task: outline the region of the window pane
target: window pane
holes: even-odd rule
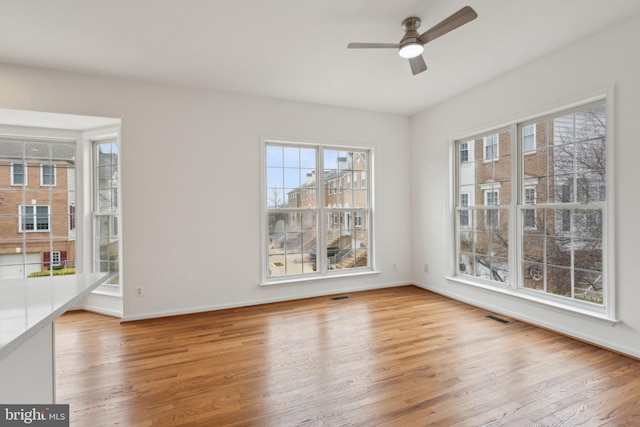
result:
[[[601,207],[570,209],[535,209],[537,232],[528,232],[525,227],[523,237],[523,286],[529,288],[567,297],[602,304],[602,288],[603,254],[602,248],[603,230],[602,212]],[[564,182],[559,203],[573,202],[574,189],[577,185],[578,200],[585,204],[592,202],[598,203],[605,199],[604,186],[598,185],[599,175],[592,180],[588,179],[580,183],[581,178],[575,179],[569,184]],[[529,272],[533,265],[534,272],[544,272],[544,277],[534,280],[535,275]],[[543,231],[546,237],[537,236]],[[526,215],[527,209],[522,212]]]
[[[598,304],[603,304],[603,289],[602,274],[601,272],[597,272],[581,270],[575,270],[575,298]]]
[[[313,273],[315,266],[315,253],[317,245],[317,219],[315,211],[303,212],[287,211],[289,212],[272,212],[268,214],[269,234],[267,241],[268,251],[269,277],[305,274]]]
[[[367,211],[336,211],[328,211],[328,214],[330,219],[327,223],[327,228],[326,232],[327,240],[327,251],[326,256],[327,268],[331,270],[364,267],[368,267],[368,215]]]
[[[96,158],[96,180],[97,192],[96,209],[101,212],[115,212],[117,209],[117,203],[119,182],[118,163],[118,152],[116,143],[108,142],[96,144],[97,149]]]
[[[572,276],[570,268],[566,268],[551,266],[546,266],[546,274],[547,292],[567,297],[572,297]]]
[[[117,217],[110,215],[99,215],[95,217],[94,231],[95,229],[94,240],[95,266],[94,267],[96,272],[108,272],[117,273],[119,269],[118,255],[119,251],[119,242],[117,230]]]
[[[342,207],[350,208],[355,207],[366,208],[368,204],[367,179],[368,167],[367,153],[360,151],[352,151],[324,150],[324,162],[325,170],[324,174],[325,206],[329,208]]]
[[[55,176],[56,176],[55,166],[53,165],[42,165],[41,167],[42,179],[42,185],[46,185],[55,186],[56,184]]]
[[[26,171],[24,165],[25,164],[20,164],[14,163],[12,167],[12,185],[24,185],[26,181],[25,182],[26,174],[25,176]]]
[[[302,207],[313,208],[317,207],[315,156],[316,151],[312,149],[296,147],[288,147],[267,145],[266,150],[267,155],[266,182],[266,202],[268,208],[298,208]]]

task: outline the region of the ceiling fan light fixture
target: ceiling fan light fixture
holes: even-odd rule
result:
[[[424,46],[421,43],[415,42],[409,43],[400,47],[399,51],[399,55],[403,58],[407,58],[407,59],[416,57],[421,55],[424,50]]]

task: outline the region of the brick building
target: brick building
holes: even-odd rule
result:
[[[596,301],[601,298],[600,288],[602,261],[602,209],[598,204],[605,201],[605,112],[602,106],[522,125],[519,129],[518,161],[522,188],[512,188],[512,133],[507,130],[458,143],[459,173],[458,177],[459,267],[460,272],[498,282],[509,282],[508,260],[509,254],[509,208],[513,198],[519,197],[518,205],[519,231],[522,235],[521,261],[523,287],[569,296],[582,295]],[[571,277],[573,267],[581,269]]]
[[[75,145],[28,142],[0,141],[0,279],[25,277],[32,273],[54,268],[74,267],[75,253]]]
[[[326,217],[328,257],[333,268],[347,268],[367,265],[367,249],[368,243],[367,214],[358,208],[368,208],[368,193],[367,189],[368,173],[368,160],[365,152],[346,152],[336,158],[335,165],[325,165],[322,188],[324,195]],[[287,232],[282,244],[287,245],[294,251],[296,246],[306,256],[315,256],[316,236],[317,219],[313,211],[306,213],[291,213],[287,219]],[[317,194],[316,172],[307,172],[303,184],[287,192],[286,208],[316,208]]]

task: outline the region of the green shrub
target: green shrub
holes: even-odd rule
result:
[[[76,269],[74,268],[64,268],[57,270],[53,269],[53,274],[54,276],[63,275],[71,275],[76,274]],[[51,272],[47,270],[48,271],[35,272],[28,275],[29,278],[36,277],[44,277],[48,276],[52,273]]]

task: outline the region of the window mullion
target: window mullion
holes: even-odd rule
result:
[[[326,260],[326,252],[327,238],[326,234],[328,225],[327,222],[327,213],[328,211],[325,206],[324,184],[325,180],[324,163],[324,149],[323,145],[316,148],[316,188],[317,226],[316,263],[317,271],[323,273],[327,271]]]
[[[521,131],[515,123],[510,126],[510,139],[511,173],[510,177],[512,193],[515,188],[515,194],[511,195],[508,213],[509,217],[508,237],[509,241],[508,250],[508,268],[511,279],[508,284],[512,290],[516,290],[519,286],[522,267],[519,261],[522,250],[522,244],[520,236],[520,222],[523,221],[523,213],[516,209],[522,200],[523,192],[523,183],[520,183],[521,170],[524,170],[519,154],[522,150],[520,142],[520,135]]]

